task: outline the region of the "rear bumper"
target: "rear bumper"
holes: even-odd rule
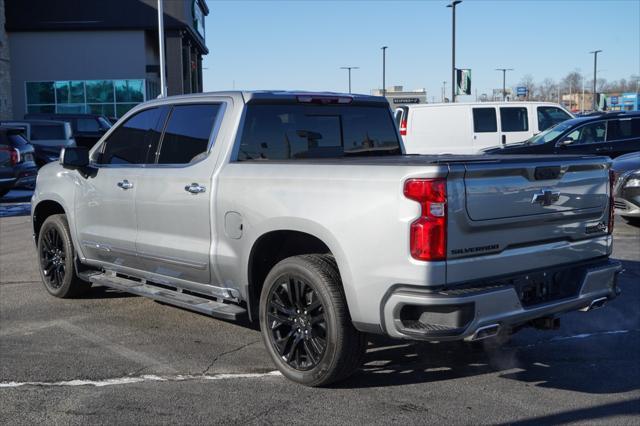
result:
[[[483,287],[472,287],[436,292],[400,285],[394,286],[386,296],[382,305],[383,327],[388,335],[398,338],[421,340],[443,341],[454,340],[475,340],[486,337],[500,330],[513,328],[539,318],[550,317],[563,313],[590,307],[593,304],[600,304],[617,296],[618,292],[616,281],[622,265],[618,262],[607,260],[580,266],[568,266],[563,269],[555,269],[561,273],[572,272],[558,276],[566,277],[573,276],[575,280],[571,285],[575,289],[570,296],[527,306],[522,300],[522,288],[502,283],[490,284],[483,283]],[[529,275],[524,275],[517,280],[529,280]],[[579,271],[579,277],[575,279],[575,271]]]

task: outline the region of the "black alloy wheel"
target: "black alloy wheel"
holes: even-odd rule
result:
[[[280,277],[277,285],[270,291],[267,317],[270,328],[271,342],[283,361],[296,370],[303,371],[309,370],[317,366],[324,354],[327,344],[327,324],[324,307],[320,298],[313,286],[300,276],[288,274]]]
[[[61,235],[56,227],[49,227],[44,232],[42,236],[42,243],[40,249],[40,257],[43,279],[47,285],[53,289],[58,289],[63,285],[66,272],[66,261],[67,255],[64,242]]]

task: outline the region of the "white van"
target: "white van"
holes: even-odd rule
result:
[[[573,118],[572,114],[558,104],[539,102],[484,102],[480,103],[448,103],[410,105],[398,107],[395,111],[395,119],[403,139],[407,153],[424,154],[440,154],[444,153],[461,154],[469,154],[476,153],[484,148],[521,142],[542,131],[560,122]]]

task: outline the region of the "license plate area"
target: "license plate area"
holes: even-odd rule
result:
[[[525,307],[531,307],[539,304],[576,296],[579,290],[579,287],[585,272],[584,268],[569,268],[567,269],[533,273],[513,279],[512,284],[516,290],[521,303]]]

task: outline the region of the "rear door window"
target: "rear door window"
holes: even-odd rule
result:
[[[474,132],[478,133],[497,132],[497,125],[496,112],[495,108],[473,108]]]
[[[501,125],[501,130],[504,132],[519,132],[528,131],[529,127],[528,122],[528,117],[527,108],[517,107],[500,107]]]
[[[158,164],[187,164],[203,158],[208,152],[210,137],[218,114],[221,108],[221,104],[200,104],[196,105],[178,105],[173,107],[161,144]]]
[[[312,105],[284,104],[286,105],[248,105],[247,111],[237,160],[279,160],[321,158],[334,158],[352,156],[396,155],[401,152],[395,124],[388,108],[368,106]]]
[[[557,124],[572,118],[572,117],[563,110],[559,108],[555,107],[547,106],[541,106],[537,108],[538,128],[540,132]]]
[[[640,138],[640,118],[632,119],[627,118],[625,119],[608,120],[607,135],[607,141],[625,140],[626,139]]]
[[[114,130],[105,142],[99,163],[104,164],[142,164],[152,162],[154,157],[160,135],[157,129],[157,125],[163,116],[161,108],[151,108],[140,112],[132,116]]]

